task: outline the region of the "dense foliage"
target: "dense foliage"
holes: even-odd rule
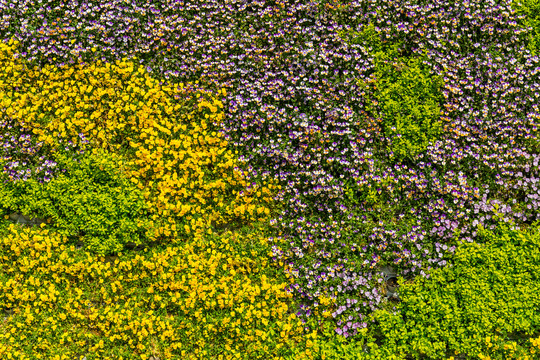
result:
[[[124,249],[129,238],[140,241],[138,225],[146,229],[142,243],[175,246],[204,235],[213,236],[219,226],[258,226],[267,238],[273,266],[278,266],[277,279],[291,279],[284,289],[295,300],[292,308],[304,324],[305,333],[320,331],[323,317],[335,335],[362,340],[377,310],[392,312],[397,308],[386,299],[382,265],[391,265],[406,279],[429,278],[432,271],[450,265],[461,242],[478,243],[481,228],[495,229],[497,210],[503,214],[501,221],[525,230],[538,218],[539,141],[538,136],[540,71],[538,53],[539,16],[537,2],[479,1],[335,1],[207,1],[159,2],[57,2],[1,4],[0,38],[19,51],[4,46],[1,54],[0,97],[3,183],[14,182],[3,189],[1,207],[5,216],[14,208],[49,217],[49,229],[71,236],[86,235],[88,249],[113,256]],[[84,192],[68,193],[68,186],[105,172],[82,173],[107,152],[113,154],[121,170],[107,173],[112,187],[87,187]],[[103,204],[90,210],[85,200],[52,211],[58,196],[93,197],[96,189]],[[145,201],[109,203],[114,186],[125,187],[119,192],[139,190]],[[101,236],[118,226],[109,216],[121,222],[130,235]],[[87,223],[96,211],[107,225],[104,229]],[[35,204],[22,204],[35,195]]]
[[[70,236],[85,234],[82,238],[88,249],[98,254],[105,255],[123,250],[125,244],[132,242],[138,245],[146,239],[144,235],[150,227],[149,214],[142,191],[126,178],[116,173],[117,159],[101,151],[77,162],[63,154],[61,164],[68,169],[67,173],[60,175],[49,182],[39,183],[33,179],[15,182],[7,182],[0,190],[0,203],[4,208],[19,209],[23,213],[49,219],[64,234]]]
[[[519,346],[519,355],[523,356],[529,353],[530,342],[528,337],[540,335],[540,301],[536,295],[540,289],[539,269],[540,245],[540,237],[537,229],[534,234],[526,234],[503,227],[501,231],[483,233],[476,243],[465,243],[457,249],[452,266],[433,271],[430,278],[413,284],[406,284],[400,291],[401,300],[396,314],[378,313],[375,317],[381,323],[377,330],[387,335],[386,340],[391,347],[396,346],[401,352],[431,358],[443,358],[454,352],[470,356],[486,355],[501,359],[516,357],[517,354],[490,349],[490,337],[497,337],[502,340],[513,339]]]
[[[540,350],[540,325],[540,301],[536,295],[540,289],[539,271],[540,267],[540,233],[538,228],[527,232],[512,230],[502,224],[493,231],[480,229],[479,242],[463,242],[457,248],[452,266],[430,271],[430,278],[407,284],[401,279],[400,296],[402,300],[393,312],[378,310],[372,315],[376,322],[359,342],[336,342],[326,344],[321,351],[327,359],[402,359],[409,358],[447,359],[454,355],[464,356],[468,359],[536,359]]]
[[[363,85],[367,100],[365,105],[366,115],[370,118],[376,119],[384,140],[388,139],[391,146],[384,154],[388,154],[390,162],[403,162],[407,160],[410,165],[415,156],[425,151],[428,145],[438,140],[442,131],[442,127],[440,119],[440,109],[443,98],[440,89],[443,83],[441,78],[430,74],[428,68],[422,64],[425,58],[405,58],[399,56],[399,44],[394,44],[390,47],[382,43],[371,22],[353,42],[368,47],[374,59],[374,72],[369,82],[359,81]],[[369,97],[373,92],[374,98]]]

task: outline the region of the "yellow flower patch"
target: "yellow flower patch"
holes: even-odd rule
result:
[[[239,244],[265,243],[257,233],[245,237],[228,232],[222,236],[198,237],[180,247],[165,246],[140,253],[122,253],[112,262],[108,262],[102,257],[93,257],[67,244],[67,238],[44,228],[25,228],[11,223],[0,241],[0,264],[5,271],[0,282],[0,308],[14,308],[14,315],[5,321],[0,336],[0,358],[9,352],[15,357],[39,353],[47,354],[47,358],[63,354],[74,357],[82,348],[104,359],[117,351],[130,360],[153,352],[162,358],[169,358],[174,354],[196,359],[219,354],[241,354],[243,358],[262,358],[267,351],[288,350],[286,345],[303,343],[302,324],[287,312],[291,294],[284,292],[286,282],[280,283],[269,276],[264,246],[255,247],[250,253],[237,251]],[[24,340],[41,336],[42,340],[29,354]]]

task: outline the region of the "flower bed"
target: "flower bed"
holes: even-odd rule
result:
[[[446,356],[457,350],[488,357],[466,338],[394,336],[397,340],[384,340],[384,321],[409,329],[394,313],[412,304],[404,283],[420,284],[454,263],[460,248],[482,243],[481,229],[495,230],[501,221],[521,230],[534,229],[538,214],[538,69],[536,4],[444,3],[321,0],[254,3],[213,1],[99,5],[84,4],[74,10],[69,4],[0,7],[7,16],[1,31],[0,95],[3,179],[0,204],[6,230],[1,256],[12,264],[0,279],[4,292],[0,305],[12,314],[0,344],[0,355],[62,357],[65,348],[91,356],[227,358],[264,356],[310,358],[321,356],[321,345],[341,341],[366,346],[371,335],[371,356]],[[149,279],[135,285],[134,305],[113,290],[99,300],[79,277],[61,280],[54,273],[64,260],[81,253],[92,263],[107,258],[112,272],[133,256],[182,259],[189,267],[160,269],[171,276],[171,285],[140,267]],[[97,303],[109,301],[119,306],[95,316],[81,313],[76,302],[73,317],[64,324],[49,321],[79,299],[77,288]],[[95,319],[119,317],[122,305],[140,312],[126,320],[128,330],[109,324],[112,332],[95,332]],[[8,226],[13,213],[47,220],[36,232]],[[248,231],[255,238],[227,248],[225,225],[234,234]],[[388,282],[381,269],[391,266],[403,283]],[[517,325],[501,332],[503,343],[511,332],[526,329]],[[25,347],[28,338],[43,344],[43,348]],[[44,273],[39,285],[27,269]],[[94,280],[99,284],[107,278],[100,267]],[[533,338],[538,324],[531,322],[526,336]],[[58,299],[60,283],[70,289]],[[227,298],[224,282],[237,296]],[[59,333],[71,335],[58,346]],[[41,294],[46,282],[52,296]],[[43,262],[31,258],[45,251]],[[61,252],[82,243],[83,249]],[[387,346],[376,351],[374,344]]]

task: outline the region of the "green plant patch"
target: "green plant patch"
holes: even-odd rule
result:
[[[456,354],[466,354],[467,358],[475,358],[488,355],[493,359],[504,359],[530,355],[531,339],[540,335],[540,299],[537,295],[540,290],[540,231],[536,225],[527,232],[512,230],[501,223],[496,231],[481,231],[481,240],[477,243],[460,242],[451,265],[444,268],[431,271],[428,279],[418,278],[412,283],[405,283],[403,278],[399,277],[401,303],[396,306],[396,312],[381,310],[374,312],[373,319],[377,321],[370,330],[370,336],[379,339],[384,347],[413,358],[445,359]],[[500,346],[492,345],[498,341]]]
[[[147,206],[141,191],[118,171],[118,158],[101,150],[97,150],[84,156],[80,162],[72,160],[67,154],[61,153],[56,154],[56,162],[66,168],[67,172],[48,182],[40,183],[33,179],[25,182],[9,182],[0,189],[0,206],[4,209],[15,209],[25,214],[46,219],[52,219],[52,227],[67,236],[84,235],[82,239],[87,249],[96,254],[105,255],[121,251],[126,243],[131,242],[138,244],[150,240],[145,234],[149,228]]]
[[[519,20],[519,23],[524,27],[530,27],[533,29],[529,34],[529,39],[528,50],[530,50],[533,55],[537,55],[540,47],[540,1],[536,0],[525,0],[515,1],[515,0],[511,2],[511,7],[517,11],[517,15],[527,15],[523,20]]]
[[[376,120],[380,127],[386,149],[390,151],[388,157],[389,163],[411,161],[420,153],[426,150],[427,146],[441,137],[443,128],[441,118],[441,108],[444,98],[441,90],[444,82],[441,78],[430,73],[430,68],[423,63],[424,57],[402,57],[402,43],[392,43],[380,40],[380,33],[376,31],[372,22],[360,32],[354,32],[346,39],[352,43],[361,44],[368,49],[374,60],[374,68],[368,81],[358,80],[366,95],[365,99],[366,109],[369,116]]]

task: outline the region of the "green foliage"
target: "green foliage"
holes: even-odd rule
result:
[[[533,56],[538,54],[540,47],[540,1],[536,0],[515,0],[510,3],[512,8],[517,11],[517,15],[523,15],[527,16],[523,20],[519,20],[518,23],[523,27],[531,27],[532,29],[531,33],[529,33],[529,41],[528,48],[531,52]]]
[[[460,243],[453,260],[453,265],[432,271],[429,279],[419,279],[411,284],[403,284],[403,278],[399,278],[401,303],[397,305],[395,314],[380,309],[371,316],[379,323],[371,329],[373,335],[383,339],[383,347],[398,353],[405,351],[416,359],[426,355],[429,359],[447,359],[449,355],[466,354],[469,359],[473,356],[488,355],[493,359],[509,358],[505,349],[494,350],[486,339],[496,336],[503,340],[518,339],[516,349],[523,354],[527,353],[528,338],[540,332],[540,299],[537,295],[540,290],[540,228],[532,232],[524,232],[509,229],[501,223],[498,233],[480,230],[479,243]]]
[[[82,235],[87,249],[101,255],[111,254],[122,250],[127,242],[141,243],[148,239],[143,233],[150,229],[143,193],[118,171],[118,158],[101,150],[95,150],[95,153],[85,154],[79,163],[63,153],[55,154],[56,162],[68,172],[40,185],[34,178],[24,182],[8,182],[0,191],[0,208],[7,209],[15,210],[31,217],[35,216],[46,219],[52,219],[53,226],[61,234],[68,236]]]
[[[353,36],[352,43],[363,44],[374,58],[374,69],[368,81],[358,80],[358,84],[363,88],[363,93],[366,100],[365,109],[369,116],[377,120],[381,129],[381,136],[390,140],[384,142],[386,146],[392,152],[388,155],[391,162],[401,162],[407,159],[411,160],[418,154],[424,151],[429,144],[439,139],[442,132],[442,124],[440,120],[440,106],[444,99],[441,90],[443,83],[441,78],[430,73],[429,67],[422,63],[426,57],[406,57],[401,54],[402,44],[398,42],[393,44],[381,40],[379,34],[374,28],[372,23],[361,32],[352,32]]]
[[[353,339],[346,339],[342,336],[336,335],[334,331],[335,325],[328,321],[324,324],[322,337],[316,359],[327,360],[393,360],[405,360],[406,352],[398,352],[393,348],[379,346],[372,333],[366,328],[359,331],[361,334]]]

